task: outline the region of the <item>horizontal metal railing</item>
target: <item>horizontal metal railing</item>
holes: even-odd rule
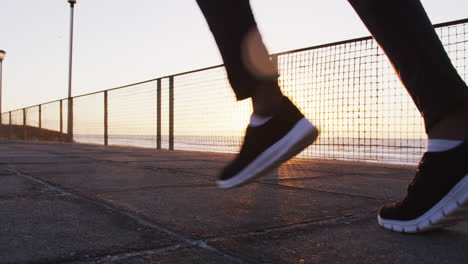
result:
[[[280,75],[279,82],[283,92],[292,99],[306,116],[319,126],[321,134],[317,142],[301,153],[301,157],[310,158],[360,160],[384,162],[415,163],[425,148],[426,140],[422,118],[394,72],[386,57],[371,36],[273,54],[272,59],[277,62]],[[247,100],[237,103],[228,82],[223,64],[149,80],[73,97],[73,136],[75,141],[108,145],[128,145],[161,149],[171,149],[225,152],[237,152],[242,142],[242,138],[251,110],[251,103]],[[68,139],[63,135],[67,128],[68,99],[61,99],[24,108],[2,113],[2,123],[14,127],[24,127],[23,139],[28,136],[27,129],[33,127],[57,132],[63,141]],[[468,19],[434,25],[454,65],[464,80],[468,79]]]

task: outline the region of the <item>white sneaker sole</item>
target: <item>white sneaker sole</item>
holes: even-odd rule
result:
[[[381,227],[397,232],[416,233],[453,225],[468,218],[468,173],[458,184],[454,186],[450,192],[441,200],[423,215],[415,219],[407,221],[389,220],[378,216],[378,222]]]
[[[310,121],[305,118],[301,118],[296,124],[286,135],[263,152],[245,168],[236,175],[229,179],[222,181],[217,181],[217,186],[224,189],[238,186],[256,178],[264,175],[299,153],[304,149],[315,141],[318,135],[318,130]]]

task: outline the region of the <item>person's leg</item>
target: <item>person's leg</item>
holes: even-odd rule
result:
[[[208,24],[217,44],[225,65],[230,83],[238,100],[252,98],[253,110],[251,121],[247,129],[243,144],[239,154],[234,161],[224,168],[217,183],[220,188],[229,188],[238,186],[260,176],[264,175],[301,151],[315,140],[318,134],[317,130],[287,98],[283,96],[277,82],[278,74],[276,65],[272,64],[259,32],[248,0],[227,0],[223,1],[211,0],[196,0]]]
[[[268,52],[263,42],[255,21],[250,5],[249,0],[229,0],[225,1],[207,0],[196,0],[203,14],[214,37],[224,62],[230,83],[239,101],[248,98],[252,98],[254,112],[260,115],[269,115],[277,111],[283,96],[277,82],[278,75],[276,66],[270,61]]]
[[[398,0],[386,1],[364,0],[348,0],[351,4],[371,33],[387,55],[404,85],[424,118],[426,129],[429,139],[428,150],[424,155],[420,163],[415,177],[408,187],[408,194],[402,201],[383,207],[379,212],[379,224],[388,229],[405,232],[418,232],[451,224],[467,217],[468,197],[468,130],[468,88],[452,65],[419,0]]]

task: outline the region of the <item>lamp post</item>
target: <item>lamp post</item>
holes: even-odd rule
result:
[[[71,141],[73,140],[73,109],[72,88],[72,61],[73,39],[73,33],[74,11],[74,5],[76,4],[77,0],[67,0],[70,5],[70,41],[69,46],[70,44],[69,55],[69,68],[68,89],[68,118],[67,131],[70,142]]]
[[[2,123],[2,64],[4,57],[5,59],[6,54],[7,53],[3,50],[0,50],[0,126]]]

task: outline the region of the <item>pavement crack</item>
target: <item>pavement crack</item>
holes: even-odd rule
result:
[[[7,169],[11,172],[19,176],[24,177],[42,185],[49,189],[64,195],[72,197],[76,199],[88,202],[107,210],[111,210],[136,221],[139,224],[143,226],[148,227],[157,231],[168,234],[181,241],[185,244],[201,247],[210,251],[213,251],[223,255],[225,257],[239,263],[256,263],[251,260],[247,260],[243,257],[233,255],[225,253],[210,245],[206,244],[204,240],[196,240],[185,236],[177,232],[146,219],[144,217],[117,207],[104,201],[90,198],[75,192],[72,190],[67,190],[63,187],[59,185],[56,185],[35,177],[21,173],[12,169]]]
[[[23,200],[30,199],[45,198],[52,197],[61,196],[64,194],[58,193],[30,193],[32,194],[16,195],[0,195],[0,200]]]
[[[341,195],[349,197],[358,197],[373,200],[380,201],[383,199],[373,196],[354,193],[345,192],[327,189],[318,188],[306,187],[300,187],[284,185],[276,183],[263,181],[258,181],[259,184],[267,185],[269,186],[273,186],[279,188],[291,190],[308,191],[321,192]]]
[[[115,261],[120,260],[120,261],[131,258],[154,254],[161,254],[166,252],[173,251],[186,246],[190,244],[184,243],[180,243],[182,244],[171,245],[171,246],[154,249],[138,251],[129,252],[121,253],[110,255],[102,256],[98,256],[90,259],[86,259],[86,263],[90,262],[98,264],[101,263],[107,263],[110,261]],[[83,260],[74,260],[76,261],[66,262],[64,263],[74,264],[83,263]]]
[[[132,258],[144,257],[150,255],[160,255],[169,252],[175,251],[180,249],[189,248],[195,246],[211,251],[213,251],[232,261],[233,262],[241,264],[254,263],[258,263],[250,260],[247,262],[243,258],[239,258],[228,255],[202,242],[197,243],[181,243],[165,247],[154,249],[145,250],[129,252],[103,256],[99,256],[87,259],[81,259],[65,262],[64,263],[72,264],[89,263],[94,263],[96,264],[113,262],[114,261],[124,262]]]
[[[364,212],[341,216],[335,217],[316,219],[308,221],[300,222],[272,227],[257,231],[243,232],[229,234],[209,237],[198,240],[201,242],[207,243],[219,240],[227,239],[232,238],[238,238],[245,237],[254,236],[272,233],[280,231],[289,231],[293,229],[302,228],[309,226],[314,225],[341,223],[345,223],[350,221],[354,221],[360,219],[364,217],[368,217],[376,214],[378,211],[372,211],[370,212]]]
[[[192,172],[178,169],[164,168],[153,167],[149,166],[146,166],[142,168],[144,169],[154,171],[168,172],[179,173],[194,176],[198,176],[205,177],[214,178],[213,176],[209,176],[209,175]]]
[[[138,187],[132,188],[106,189],[102,189],[94,191],[93,193],[105,194],[114,193],[118,193],[132,191],[144,191],[148,190],[165,189],[169,188],[172,189],[196,188],[210,187],[213,185],[211,184],[188,184],[184,185],[162,185],[152,186]]]

